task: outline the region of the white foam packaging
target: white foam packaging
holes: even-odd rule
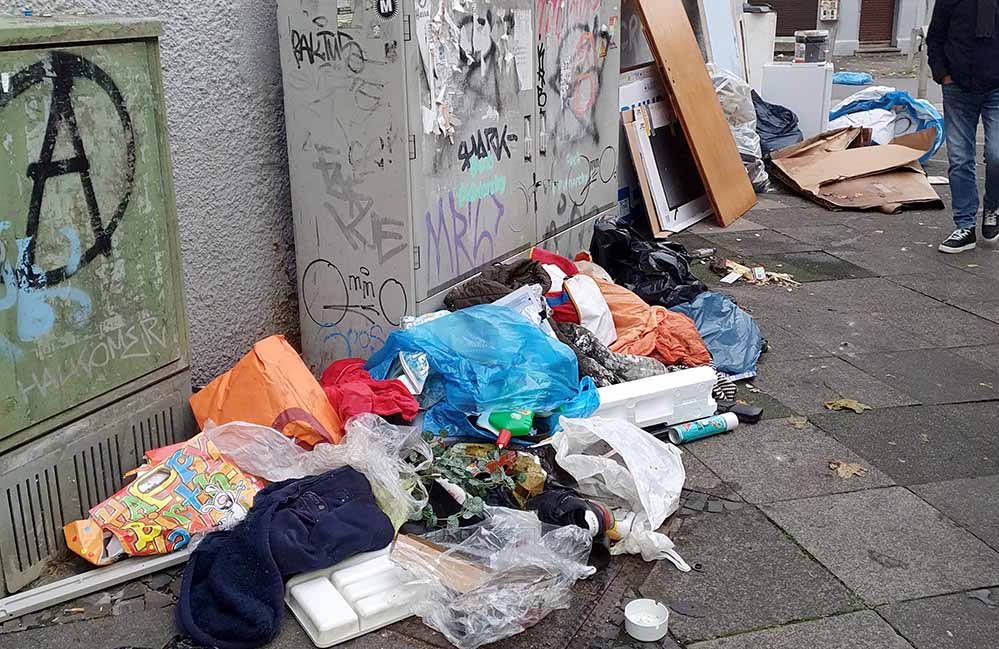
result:
[[[642,428],[663,424],[677,424],[712,416],[716,413],[717,405],[710,392],[718,380],[713,369],[707,366],[683,370],[666,374],[599,388],[600,408],[591,416],[600,418],[622,419]]]
[[[316,647],[330,647],[360,636],[412,616],[411,604],[419,586],[408,583],[407,573],[389,559],[391,545],[383,550],[359,555],[326,569],[296,576],[287,582],[285,600],[294,615]]]

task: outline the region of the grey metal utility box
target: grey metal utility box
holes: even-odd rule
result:
[[[536,245],[571,255],[588,245],[595,219],[617,211],[619,32],[617,2],[606,0],[278,0],[278,16],[300,296],[302,337],[305,359],[314,370],[339,357],[371,355],[406,314],[420,314],[439,308],[444,293],[488,264],[525,254]]]
[[[142,19],[61,17],[57,18],[0,18],[0,427],[0,591],[19,589],[43,572],[48,559],[65,548],[62,525],[79,518],[121,486],[124,472],[138,465],[145,450],[179,441],[195,430],[186,401],[190,394],[189,356],[181,265],[158,47],[159,23]]]

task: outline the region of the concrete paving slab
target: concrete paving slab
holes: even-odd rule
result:
[[[932,272],[936,270],[946,270],[948,266],[921,249],[915,249],[909,246],[900,246],[893,249],[879,249],[847,247],[828,248],[827,252],[861,267],[866,268],[880,276],[890,276],[898,274],[910,274],[918,270]],[[949,229],[948,233],[941,236],[941,240],[949,234]]]
[[[957,526],[915,495],[900,486],[769,504],[763,507],[764,511],[812,555],[869,604],[878,604],[999,584],[999,554],[965,530]]]
[[[763,409],[762,420],[777,419],[782,419],[792,415],[799,414],[789,408],[773,396],[761,390],[754,385],[755,378],[737,383],[738,388],[735,400]]]
[[[812,283],[803,290],[795,292],[799,307],[820,312],[832,310],[843,312],[862,313],[894,311],[896,307],[900,309],[906,306],[930,308],[941,306],[939,301],[902,286],[884,278],[869,278],[865,279],[845,280]]]
[[[999,370],[999,344],[992,345],[977,345],[949,350],[953,353],[963,358],[977,363],[994,370]]]
[[[996,503],[996,497],[999,492],[999,475],[977,478],[969,478],[911,486],[910,489],[959,525],[968,530],[995,550],[999,551],[999,507]]]
[[[788,419],[763,421],[755,425],[741,426],[731,433],[701,440],[685,445],[684,449],[694,455],[748,502],[756,504],[894,485],[893,481],[855,453],[809,424],[800,429],[794,427]],[[843,479],[828,467],[831,461],[858,463],[867,470],[865,476]]]
[[[177,633],[174,625],[173,606],[120,617],[108,617],[65,624],[58,624],[37,629],[0,635],[0,649],[66,649],[71,647],[92,648],[104,648],[128,646],[148,647],[152,649],[158,649]]]
[[[928,346],[948,348],[989,343],[999,343],[999,324],[954,306],[943,305],[933,308],[909,309],[893,313],[878,313],[877,317],[888,320],[894,325],[927,342]],[[992,368],[988,361],[992,359],[958,355]],[[998,365],[992,369],[999,369]]]
[[[690,452],[689,445],[685,445],[680,448],[683,452],[682,459],[686,476],[683,489],[693,492],[708,494],[715,497],[742,502],[741,496],[730,487],[726,482],[703,463],[694,453]]]
[[[873,312],[843,311],[820,311],[799,307],[792,307],[784,311],[779,321],[805,341],[825,351],[827,355],[853,354],[867,352],[902,351],[934,347],[939,345],[895,323],[898,318]],[[773,318],[772,312],[764,311],[767,318]]]
[[[915,351],[903,351],[880,353],[858,353],[847,357],[849,363],[877,379],[891,384],[900,391],[925,404],[954,403],[999,399],[999,372],[942,349],[926,349]]]
[[[996,425],[985,410],[996,409],[993,402],[938,406],[917,406],[876,410],[857,416],[842,412],[823,413],[809,416],[812,422],[869,461],[900,484],[908,485],[954,479],[985,476],[999,473],[999,441],[995,435]]]
[[[995,302],[975,302],[967,301],[959,305],[964,310],[999,324],[999,303]],[[999,270],[997,270],[995,275],[999,276]]]
[[[916,649],[983,649],[995,647],[999,636],[999,609],[991,609],[976,599],[969,598],[966,593],[956,593],[950,595],[900,603],[882,607],[877,610],[890,624],[909,640]],[[999,600],[999,589],[991,589],[993,601]]]
[[[668,562],[658,562],[640,589],[641,596],[655,598],[676,608],[671,612],[670,629],[682,644],[810,617],[822,616],[857,608],[849,592],[824,568],[810,558],[755,508],[746,508],[735,512],[720,514],[703,514],[682,519],[684,523],[672,538],[682,556],[689,564],[702,563],[702,571],[680,572]]]
[[[876,275],[868,270],[821,251],[805,251],[762,256],[756,258],[756,263],[762,265],[770,272],[787,273],[793,276],[796,281],[804,283],[809,282],[872,277]]]
[[[953,255],[939,253],[938,258],[941,263],[962,271],[987,278],[996,276],[996,272],[999,268],[999,246],[986,244],[980,240],[975,249],[964,253]],[[953,229],[953,225],[949,223],[942,229],[947,230]]]
[[[757,317],[757,322],[763,336],[769,344],[769,348],[767,352],[761,355],[759,363],[765,365],[780,361],[785,361],[828,356],[826,352],[804,340],[801,336],[780,324],[786,320]]]
[[[930,273],[922,273],[892,276],[891,281],[950,304],[961,305],[966,303],[993,302],[999,301],[999,295],[995,281],[980,277],[956,268],[950,268],[949,270]]]
[[[822,249],[814,244],[802,242],[772,230],[762,229],[761,230],[742,232],[727,232],[701,235],[720,246],[728,248],[738,253],[751,256],[815,250]]]
[[[860,247],[863,242],[865,235],[857,230],[840,223],[817,223],[810,221],[801,224],[778,226],[770,226],[775,230],[785,235],[801,241],[818,245],[824,250],[846,247]]]
[[[699,235],[721,233],[730,233],[752,231],[765,229],[766,226],[756,223],[746,217],[742,217],[724,228],[720,227],[710,218],[705,219],[684,231]]]
[[[777,628],[747,633],[690,645],[688,649],[841,649],[846,646],[852,649],[912,649],[910,644],[895,632],[892,627],[873,611],[859,611],[821,619],[792,624]]]
[[[843,360],[835,357],[825,357],[772,363],[768,364],[755,380],[755,385],[776,398],[796,412],[807,415],[825,412],[824,402],[844,398],[854,399],[875,408],[915,404],[912,398],[889,385],[859,370]]]
[[[780,200],[785,207],[760,211],[753,211],[750,215],[754,222],[772,229],[779,230],[786,228],[811,227],[820,227],[830,225],[845,225],[850,217],[849,212],[831,212],[810,202],[800,206],[794,205],[788,206],[789,202],[802,200],[795,197],[790,198],[781,196]]]

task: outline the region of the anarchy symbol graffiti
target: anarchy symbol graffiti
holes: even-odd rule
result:
[[[75,54],[56,51],[47,54],[45,58],[11,76],[9,90],[0,93],[0,111],[5,108],[21,95],[38,84],[48,81],[52,84],[51,102],[44,136],[38,160],[28,164],[26,172],[32,182],[23,249],[17,264],[18,283],[23,288],[38,288],[56,285],[76,273],[99,255],[110,256],[112,249],[112,237],[128,207],[134,179],[136,155],[133,125],[122,94],[109,75],[94,63]],[[121,125],[125,145],[124,192],[109,219],[105,223],[91,177],[91,166],[81,135],[72,96],[74,85],[78,80],[89,80],[105,92],[110,99]],[[41,271],[34,263],[41,210],[47,182],[54,177],[78,174],[93,236],[92,243],[79,257],[59,267]],[[72,158],[54,159],[56,143],[61,132],[68,134],[73,153]]]

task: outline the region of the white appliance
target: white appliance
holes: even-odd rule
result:
[[[784,106],[793,111],[798,117],[800,128],[805,139],[819,134],[827,130],[829,110],[831,104],[833,63],[769,63],[764,65],[761,97],[768,102]]]

